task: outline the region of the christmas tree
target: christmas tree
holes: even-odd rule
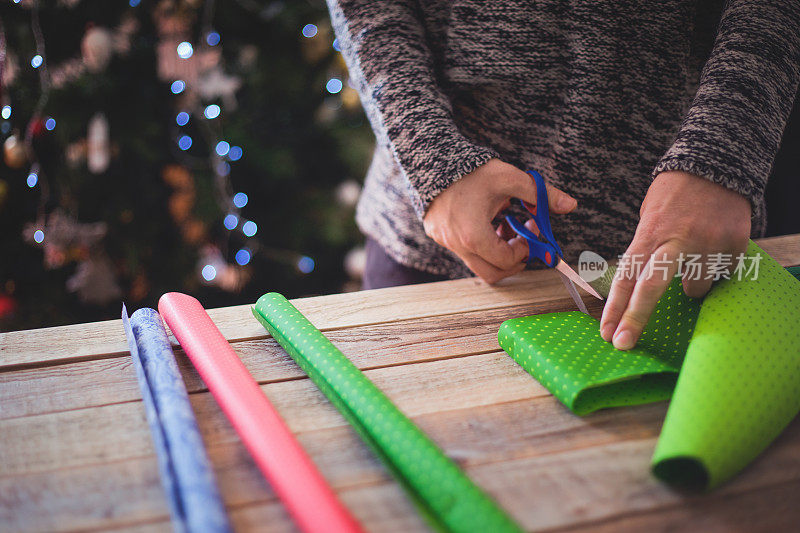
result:
[[[360,237],[353,221],[353,209],[374,141],[330,29],[324,2],[147,0],[63,0],[43,2],[21,0],[0,5],[2,23],[0,119],[4,154],[0,172],[0,331],[118,317],[121,300],[130,307],[153,306],[164,291],[190,292],[210,307],[254,302],[261,293],[274,289],[292,297],[345,290],[355,285]]]

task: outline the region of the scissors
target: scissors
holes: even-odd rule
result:
[[[543,240],[532,232],[513,215],[506,215],[506,220],[513,230],[527,241],[529,248],[528,265],[538,258],[548,267],[557,269],[570,295],[583,313],[589,314],[585,304],[578,294],[575,283],[591,295],[601,300],[604,299],[563,260],[563,254],[553,235],[549,217],[548,196],[544,180],[538,172],[530,170],[526,172],[534,179],[537,190],[537,205],[534,211],[528,204],[521,200],[515,199],[526,210],[531,214]]]

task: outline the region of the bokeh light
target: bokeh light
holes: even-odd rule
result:
[[[215,104],[211,104],[206,107],[204,111],[204,114],[207,119],[212,119],[216,118],[220,115],[221,109],[219,105]]]
[[[174,94],[179,94],[183,92],[185,88],[185,82],[182,80],[177,80],[172,83],[171,88],[171,92]]]
[[[235,260],[239,265],[243,266],[249,263],[251,259],[251,252],[247,248],[239,249],[235,255]]]
[[[215,279],[217,273],[215,267],[212,265],[208,264],[203,267],[201,272],[202,276],[205,280],[210,282]]]
[[[208,33],[206,37],[206,41],[209,46],[215,46],[220,43],[221,38],[219,33],[215,31],[213,31]]]
[[[230,147],[229,143],[225,141],[219,141],[216,146],[215,149],[216,153],[221,157],[223,157],[229,153]]]
[[[185,59],[190,58],[193,54],[193,48],[190,42],[185,41],[180,43],[177,47],[177,53],[180,58]]]
[[[246,236],[250,237],[254,236],[257,232],[257,224],[252,221],[246,221],[242,226],[242,231]]]
[[[238,225],[238,221],[239,221],[238,217],[234,214],[229,214],[224,217],[223,223],[224,227],[229,230],[234,230]]]
[[[315,268],[315,264],[314,260],[310,257],[306,256],[302,256],[297,263],[297,267],[300,272],[307,274],[312,272]]]
[[[342,90],[343,86],[342,81],[338,78],[330,78],[326,84],[326,89],[329,93],[333,94],[337,94]]]
[[[246,193],[239,192],[234,195],[233,200],[234,205],[238,208],[242,208],[247,205],[248,201],[248,197]]]
[[[243,154],[243,150],[238,146],[231,146],[228,154],[228,158],[232,161],[235,161],[240,160]]]
[[[316,25],[312,24],[306,24],[302,29],[302,35],[307,38],[311,38],[317,35],[318,31],[318,29]]]

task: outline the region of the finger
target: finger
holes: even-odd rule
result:
[[[659,299],[663,294],[678,270],[678,261],[679,252],[676,245],[672,243],[668,243],[659,247],[650,259],[637,280],[632,294],[613,337],[614,346],[621,350],[627,350],[634,347],[649,319]]]
[[[536,184],[532,177],[525,173],[521,173],[519,179],[513,180],[511,184],[512,189],[506,192],[511,196],[519,198],[524,201],[532,207],[537,204],[537,189]],[[568,213],[577,207],[577,200],[554,186],[546,184],[548,199],[548,205],[551,212],[558,214],[563,214]]]
[[[682,268],[682,283],[683,289],[687,296],[697,298],[704,296],[711,288],[713,281],[711,278],[706,279],[708,275],[707,260],[707,256],[696,255],[683,263]]]
[[[464,244],[465,250],[478,256],[486,262],[492,265],[502,271],[509,270],[517,267],[528,256],[528,248],[517,241],[513,244],[501,238],[492,230],[491,226],[487,224],[481,230],[476,230],[477,234],[473,233]]]
[[[540,236],[540,231],[537,225],[536,224],[534,219],[529,219],[524,224],[526,228],[533,232],[536,236]]]
[[[460,256],[469,269],[490,285],[492,285],[505,278],[515,274],[523,270],[526,264],[521,263],[513,268],[506,270],[502,270],[487,262],[477,255],[469,253],[466,253]]]
[[[498,227],[496,232],[501,239],[508,241],[516,237],[516,234],[507,222],[506,220],[503,220],[501,224]]]
[[[577,207],[577,201],[575,198],[551,185],[547,184],[548,200],[550,211],[557,214],[565,214],[570,212]]]
[[[614,334],[631,297],[635,286],[636,280],[641,272],[646,256],[645,252],[646,248],[634,237],[634,241],[619,261],[603,311],[600,324],[600,331],[602,338],[608,342],[612,341]]]

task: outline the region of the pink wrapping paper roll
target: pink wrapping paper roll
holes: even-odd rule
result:
[[[308,532],[351,532],[362,531],[360,526],[341,503],[289,429],[210,318],[198,300],[182,293],[166,293],[159,301],[159,311],[244,443],[261,471],[301,529]]]

